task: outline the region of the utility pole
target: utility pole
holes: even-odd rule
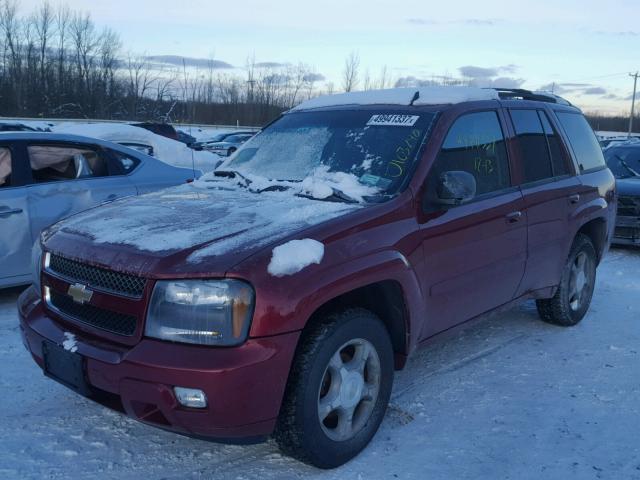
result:
[[[632,98],[631,113],[629,123],[628,139],[632,136],[633,122],[634,118],[635,102],[637,82],[639,74],[637,71],[635,74],[629,74],[630,76],[634,78],[634,85]]]

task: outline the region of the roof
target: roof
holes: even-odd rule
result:
[[[571,104],[559,96],[544,92],[533,92],[522,89],[483,88],[460,86],[430,86],[415,88],[399,88],[353,92],[344,93],[317,97],[304,102],[292,109],[292,111],[308,110],[327,107],[353,105],[399,105],[410,106],[433,105],[449,105],[472,101],[503,100],[509,99],[538,101],[568,105]]]
[[[417,105],[431,105],[452,104],[470,101],[489,100],[498,100],[499,96],[497,91],[490,89],[485,89],[473,87],[455,87],[433,86],[431,87],[409,88],[398,88],[379,90],[372,90],[337,94],[317,97],[304,102],[292,109],[294,111],[345,105]]]

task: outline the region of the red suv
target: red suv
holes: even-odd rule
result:
[[[608,248],[615,216],[614,178],[605,163],[596,138],[580,111],[558,97],[518,90],[433,87],[342,94],[310,100],[281,117],[248,142],[216,171],[193,183],[96,208],[58,223],[42,235],[36,284],[21,295],[19,307],[24,344],[46,375],[86,396],[148,424],[194,436],[233,441],[260,439],[272,434],[284,452],[323,469],[343,464],[364,448],[378,429],[388,404],[394,372],[420,344],[486,313],[526,299],[535,299],[542,320],[564,326],[576,325],[586,313],[593,293],[597,266]]]

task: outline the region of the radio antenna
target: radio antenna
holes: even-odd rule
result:
[[[189,122],[189,135],[193,138],[192,132],[193,124],[193,111],[190,112],[188,97],[188,81],[186,69],[186,62],[184,58],[182,59],[183,67],[183,77],[184,81],[183,92],[183,100],[187,113],[186,117]],[[192,171],[194,180],[196,180],[194,151],[192,147],[189,147],[191,151]]]

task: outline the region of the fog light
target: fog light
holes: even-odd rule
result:
[[[206,408],[207,404],[206,394],[202,390],[196,389],[187,388],[179,387],[174,387],[174,391],[177,399],[180,404],[187,407],[194,408]]]

